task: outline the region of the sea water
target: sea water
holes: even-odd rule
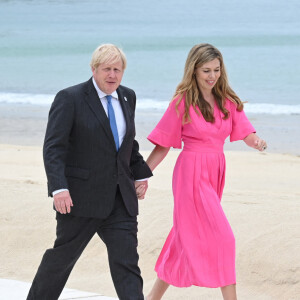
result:
[[[249,112],[276,114],[300,114],[300,1],[259,0],[231,1],[216,0],[212,1],[175,0],[127,1],[116,0],[106,1],[89,0],[85,1],[64,0],[33,1],[0,1],[0,102],[15,103],[49,104],[60,89],[88,80],[91,75],[89,64],[91,53],[100,43],[114,43],[121,47],[127,55],[128,65],[122,83],[134,89],[137,94],[139,107],[146,109],[166,107],[183,75],[184,64],[188,53],[192,46],[199,43],[211,43],[220,49],[223,54],[231,86],[243,100],[250,102],[246,106]]]

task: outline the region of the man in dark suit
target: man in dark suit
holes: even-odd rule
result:
[[[64,89],[57,94],[50,110],[43,151],[45,168],[48,180],[49,196],[53,196],[57,223],[57,236],[53,248],[46,251],[34,279],[27,299],[44,300],[56,300],[60,295],[74,265],[95,233],[97,233],[107,247],[111,274],[118,297],[123,300],[144,300],[142,289],[143,283],[138,265],[137,240],[137,224],[138,202],[135,188],[140,186],[139,190],[143,191],[142,198],[147,187],[147,179],[152,173],[140,154],[138,144],[135,140],[135,127],[134,120],[136,97],[133,90],[120,85],[126,65],[126,59],[124,53],[114,45],[106,44],[100,46],[94,51],[91,62],[93,77],[86,82]]]

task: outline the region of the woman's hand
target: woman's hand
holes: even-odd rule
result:
[[[266,141],[263,140],[259,138],[257,140],[256,139],[254,143],[255,147],[254,148],[260,151],[265,151],[263,150],[267,149],[267,145]]]
[[[266,141],[259,138],[255,133],[250,133],[245,139],[244,137],[244,141],[247,145],[260,151],[265,151],[263,150],[267,149],[267,145]]]

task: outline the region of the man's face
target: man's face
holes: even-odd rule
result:
[[[93,76],[100,90],[109,95],[110,94],[116,90],[120,84],[124,73],[122,60],[112,64],[100,64],[97,68],[93,68],[92,71],[93,72]]]

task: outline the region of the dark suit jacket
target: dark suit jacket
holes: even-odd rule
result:
[[[51,197],[53,191],[64,188],[68,188],[74,205],[70,213],[77,216],[103,218],[108,216],[112,210],[118,184],[125,204],[130,215],[138,215],[138,202],[134,185],[134,180],[152,176],[151,171],[139,153],[139,146],[135,138],[135,129],[134,118],[136,102],[135,91],[120,85],[117,91],[126,121],[126,134],[118,152],[116,150],[114,139],[110,127],[109,121],[91,79],[86,82],[70,87],[59,92],[56,96],[50,110],[43,151],[45,168],[48,180],[48,192]]]

